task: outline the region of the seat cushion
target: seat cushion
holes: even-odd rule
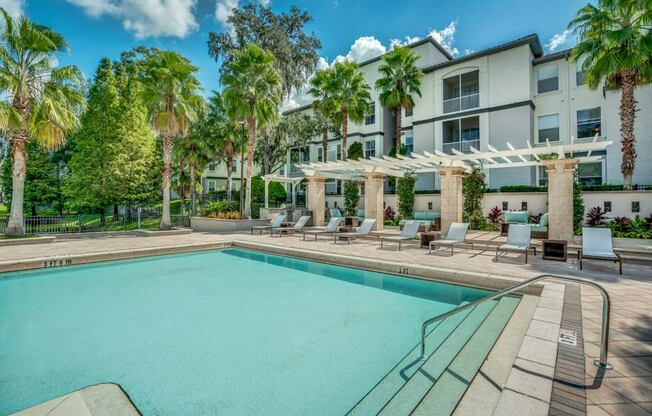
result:
[[[527,224],[529,219],[529,215],[527,211],[506,211],[504,214],[504,221],[507,223],[518,223]]]
[[[546,226],[545,226],[534,224],[532,224],[531,227],[532,232],[547,232],[548,230],[547,224]]]
[[[542,226],[547,227],[549,222],[549,214],[545,212],[539,221],[539,226]]]

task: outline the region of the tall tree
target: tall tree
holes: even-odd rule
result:
[[[247,183],[245,201],[243,213],[245,217],[251,218],[251,179],[253,175],[253,162],[256,145],[256,130],[274,123],[278,120],[281,97],[281,79],[277,70],[274,55],[251,43],[244,50],[235,53],[235,58],[228,63],[226,72],[222,76],[224,91],[223,95],[226,107],[232,117],[241,118],[246,121],[249,138],[247,152]]]
[[[634,129],[637,109],[637,102],[635,98],[636,86],[652,82],[652,3],[648,0],[600,0],[595,4],[588,4],[579,10],[575,18],[570,22],[569,27],[579,34],[579,42],[572,51],[572,60],[584,59],[583,66],[586,76],[586,82],[591,89],[596,89],[603,81],[606,89],[621,90],[620,113],[622,153],[621,171],[623,175],[625,189],[631,189],[636,157]]]
[[[251,42],[272,53],[276,59],[275,63],[280,76],[283,95],[289,96],[292,90],[303,87],[312,74],[319,60],[317,50],[321,48],[321,43],[313,33],[309,34],[304,32],[304,26],[312,20],[311,16],[305,11],[301,11],[297,6],[292,6],[288,13],[275,14],[270,7],[259,5],[249,4],[241,8],[233,8],[227,22],[232,29],[232,33],[218,33],[210,32],[208,44],[209,55],[217,61],[223,60],[223,74],[227,69],[229,64],[236,56],[236,52],[244,50]]]
[[[379,71],[382,76],[375,82],[375,87],[379,92],[379,100],[382,105],[389,108],[394,112],[395,118],[395,149],[401,148],[401,131],[402,109],[411,110],[414,106],[414,100],[413,95],[421,96],[420,90],[422,73],[416,65],[419,56],[407,47],[395,47],[392,51],[383,56],[383,64],[379,67]]]
[[[191,202],[191,215],[195,215],[195,209],[197,185],[197,180],[206,168],[209,162],[219,157],[218,141],[219,125],[212,120],[209,111],[209,115],[204,116],[196,122],[192,124],[187,135],[179,138],[175,144],[175,150],[176,158],[179,162],[180,170],[184,171],[184,176],[188,181],[187,185]]]
[[[162,178],[163,200],[162,208],[161,229],[168,229],[172,227],[170,215],[170,183],[172,171],[172,159],[173,143],[176,136],[186,134],[190,123],[197,119],[197,110],[203,106],[203,99],[198,95],[201,88],[196,76],[197,68],[187,59],[175,52],[167,51],[156,51],[146,57],[142,82],[143,86],[143,100],[149,111],[152,128],[162,137],[163,151],[163,169]]]
[[[155,159],[155,140],[147,121],[147,111],[140,98],[140,87],[135,75],[127,73],[121,64],[114,65],[109,59],[105,58],[100,62],[93,82],[89,91],[87,110],[83,116],[80,130],[71,139],[71,146],[74,150],[69,165],[70,170],[65,182],[65,193],[71,208],[84,212],[98,212],[103,214],[106,207],[113,206],[117,216],[117,205],[151,201],[159,193],[148,178]]]
[[[332,107],[333,101],[329,99],[330,95],[328,87],[329,80],[333,73],[332,71],[325,70],[321,70],[316,72],[310,81],[310,86],[309,93],[313,99],[313,108],[322,136],[322,147],[323,161],[326,161],[328,149],[328,133],[334,126],[334,114],[336,109]]]
[[[368,85],[357,63],[350,61],[344,61],[342,62],[336,62],[333,68],[324,70],[331,73],[323,77],[325,78],[325,84],[324,88],[327,92],[322,105],[332,109],[337,125],[341,125],[342,149],[342,159],[346,160],[348,125],[349,120],[355,123],[361,123],[364,119],[365,115],[368,114],[371,98]]]
[[[56,54],[67,50],[67,45],[62,35],[45,26],[31,23],[24,15],[17,20],[12,19],[4,9],[0,9],[4,19],[4,27],[0,39],[0,92],[9,98],[9,102],[0,102],[0,128],[6,129],[10,135],[12,162],[12,192],[10,216],[6,231],[7,235],[17,236],[24,235],[23,211],[24,186],[26,174],[26,144],[31,139],[35,139],[42,147],[52,150],[60,148],[65,142],[66,136],[79,126],[79,113],[84,101],[82,89],[83,78],[78,68],[74,66],[56,67]]]
[[[207,126],[208,134],[215,139],[216,153],[219,159],[225,162],[227,170],[227,198],[230,202],[232,198],[233,184],[232,175],[235,157],[243,151],[244,145],[247,138],[242,125],[234,118],[228,114],[224,105],[223,97],[216,92],[209,100],[209,109],[207,119]]]
[[[119,123],[118,118],[120,101],[112,64],[109,59],[103,58],[98,66],[94,80],[89,90],[87,109],[81,120],[81,128],[70,140],[71,146],[74,150],[69,165],[70,172],[65,182],[64,191],[72,209],[83,212],[96,212],[103,213],[105,208],[115,203],[115,190],[117,183],[113,174],[122,167],[115,163],[115,155],[119,151],[116,130]]]
[[[266,159],[269,167],[265,174],[274,173],[287,162],[288,149],[297,149],[301,150],[305,149],[310,139],[314,137],[320,133],[320,126],[315,118],[305,114],[292,113],[294,114],[282,115],[277,125],[268,128],[271,141],[268,147],[260,145],[256,148],[255,161],[259,163]]]

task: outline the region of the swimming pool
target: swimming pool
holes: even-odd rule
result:
[[[419,326],[425,319],[486,295],[487,291],[413,279],[237,249],[227,249],[0,275],[0,415],[8,414],[92,384],[112,381],[121,385],[145,415],[224,414],[290,415],[295,414],[345,414],[411,351],[419,341]]]

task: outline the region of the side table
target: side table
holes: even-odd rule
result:
[[[441,232],[439,231],[424,231],[426,232],[421,232],[420,235],[421,242],[420,244],[421,248],[429,248],[429,245],[431,241],[437,240],[441,238]]]
[[[544,260],[567,261],[567,240],[559,240],[543,239],[542,242],[542,259]]]

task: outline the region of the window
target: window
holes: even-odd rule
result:
[[[405,112],[405,117],[409,117],[413,116],[413,108],[407,109],[406,107]]]
[[[479,71],[474,71],[444,79],[443,84],[443,112],[446,113],[460,111],[475,108],[479,106]]]
[[[538,166],[538,185],[541,186],[547,186],[548,184],[548,178],[546,168],[545,166]]]
[[[207,182],[208,192],[211,193],[216,191],[216,181],[212,180],[208,180]]]
[[[479,116],[465,118],[445,121],[443,123],[443,152],[452,154],[454,150],[469,154],[471,146],[478,150],[480,141]]]
[[[538,87],[538,93],[541,93],[558,90],[558,64],[553,64],[539,67],[537,71]]]
[[[237,172],[237,160],[234,158],[232,162],[232,172]]]
[[[317,161],[319,162],[323,162],[323,149],[321,146],[319,149],[318,147],[317,157]]]
[[[327,161],[332,161],[341,160],[341,144],[332,144],[328,146]]]
[[[602,185],[602,162],[594,162],[592,163],[582,163],[578,165],[578,176],[581,183],[586,186],[595,185]]]
[[[406,135],[404,140],[403,141],[403,146],[404,144],[407,150],[407,155],[410,155],[413,151],[413,137],[410,133],[410,135]]]
[[[365,125],[368,125],[375,124],[375,102],[372,102],[369,107],[369,111],[367,115],[365,117]]]
[[[577,111],[577,139],[586,138],[593,138],[597,133],[598,137],[601,133],[601,111],[600,107],[599,107]]]
[[[327,179],[325,182],[325,193],[328,195],[339,195],[341,192],[341,184],[339,180],[333,179]]]
[[[585,59],[581,56],[576,62],[576,84],[577,86],[581,86],[585,84],[585,79],[586,75],[583,67]]]
[[[217,163],[213,162],[210,162],[208,166],[208,170],[212,172],[216,171],[217,167]]]
[[[552,142],[560,140],[559,131],[559,114],[551,114],[553,115],[539,116],[538,119],[538,143],[545,143],[547,139]]]
[[[371,157],[375,157],[376,153],[375,152],[375,140],[365,141],[364,157],[365,159],[369,159]]]

